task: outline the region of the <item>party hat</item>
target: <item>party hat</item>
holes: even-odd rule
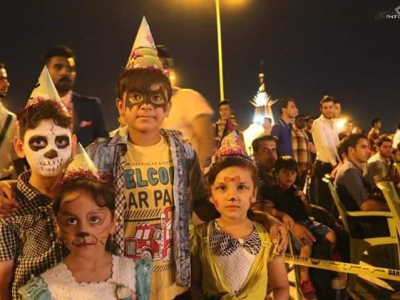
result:
[[[59,102],[62,103],[62,102],[57,91],[46,66],[45,65],[39,77],[38,82],[32,92],[30,96],[26,106],[28,106],[34,103],[39,99],[48,100],[54,100]]]
[[[143,17],[142,21],[137,34],[127,63],[125,69],[137,69],[141,68],[148,69],[163,69],[163,66],[160,59],[159,60],[158,54],[150,28],[147,22],[145,17]]]
[[[78,143],[76,152],[71,161],[66,169],[65,174],[67,177],[69,173],[73,173],[79,171],[86,171],[91,173],[96,176],[98,176],[98,170],[89,156],[80,143]]]
[[[235,131],[232,131],[232,132],[225,136],[222,140],[220,148],[216,151],[215,155],[219,157],[226,156],[236,156],[249,157],[246,152],[244,143],[243,142]]]
[[[255,166],[254,160],[246,153],[245,146],[243,142],[235,131],[233,131],[224,137],[219,148],[211,158],[210,165],[204,169],[204,173],[207,174],[213,165],[221,161],[227,157],[237,157],[246,160]]]

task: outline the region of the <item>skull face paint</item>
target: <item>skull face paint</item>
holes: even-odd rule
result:
[[[71,146],[71,138],[72,134],[70,129],[61,127],[54,124],[53,120],[42,120],[35,129],[28,129],[25,134],[24,139],[24,144],[23,149],[29,164],[33,172],[36,172],[45,177],[53,177],[59,175],[66,164],[68,163],[72,153]]]
[[[151,104],[155,109],[160,107],[165,110],[168,103],[168,97],[166,89],[159,83],[155,83],[150,86],[145,86],[141,89],[133,89],[127,93],[125,103],[125,107],[131,109],[136,105],[140,107],[144,104]]]
[[[106,245],[109,234],[113,232],[114,222],[110,211],[105,207],[99,207],[88,193],[76,191],[64,197],[60,205],[60,210],[57,216],[57,222],[59,230],[59,234],[68,250],[75,255],[93,255],[105,250]]]

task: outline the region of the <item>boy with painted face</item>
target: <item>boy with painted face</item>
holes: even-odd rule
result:
[[[147,22],[143,19],[126,68],[118,78],[116,103],[120,114],[126,120],[127,126],[117,132],[114,138],[99,139],[87,148],[88,153],[101,173],[107,172],[113,175],[116,192],[116,232],[114,236],[118,254],[134,259],[148,259],[153,261],[152,283],[150,299],[164,300],[173,299],[186,291],[190,284],[189,221],[192,207],[197,208],[201,202],[211,206],[207,199],[207,191],[203,183],[201,170],[197,156],[192,147],[183,141],[180,132],[161,129],[161,125],[170,112],[172,90],[169,78],[164,74]],[[199,213],[200,218],[205,214]]]
[[[63,252],[61,240],[57,237],[52,210],[52,198],[53,189],[62,174],[62,170],[69,161],[77,139],[72,133],[72,119],[60,101],[34,97],[33,101],[29,102],[19,120],[20,136],[15,138],[14,144],[16,152],[20,158],[26,157],[31,169],[19,176],[16,189],[16,197],[19,205],[9,218],[0,219],[0,299],[21,299],[16,290],[29,280],[32,275],[38,275],[61,261]],[[49,76],[45,68],[38,82],[43,82],[43,77]]]

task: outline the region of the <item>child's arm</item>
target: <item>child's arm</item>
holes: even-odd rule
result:
[[[305,207],[305,209],[308,215],[311,216],[312,216],[312,208],[309,201],[307,197],[302,191],[298,190],[296,193],[296,196],[299,196]]]
[[[14,261],[13,260],[9,260],[7,261],[1,261],[0,264],[0,300],[7,300],[11,299],[10,294],[10,286],[13,274]]]
[[[268,279],[272,287],[273,291],[273,300],[285,300],[289,299],[289,285],[287,277],[287,273],[284,261],[282,257],[278,257],[268,263]]]
[[[191,299],[196,300],[200,300],[204,299],[201,287],[202,283],[202,276],[201,263],[199,259],[191,257],[191,282],[190,293]]]
[[[282,220],[284,224],[287,228],[291,228],[293,227],[295,223],[291,216],[278,210],[272,207],[265,208],[268,213],[277,218],[283,219]]]

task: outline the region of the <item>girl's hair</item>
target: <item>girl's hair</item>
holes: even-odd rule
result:
[[[281,170],[285,170],[294,171],[298,172],[298,165],[294,158],[290,156],[282,156],[278,158],[275,164],[275,173],[277,173]]]
[[[257,168],[254,163],[253,163],[247,159],[236,156],[227,156],[222,158],[214,164],[212,166],[209,171],[207,175],[208,184],[211,185],[214,183],[218,173],[225,169],[229,167],[239,167],[247,169],[251,172],[251,177],[255,188],[259,185],[257,184],[258,180],[258,172]]]
[[[94,202],[100,207],[106,207],[110,210],[112,218],[114,217],[115,207],[114,190],[112,185],[108,184],[104,181],[93,176],[88,177],[90,178],[77,177],[67,178],[56,188],[55,192],[55,196],[53,204],[53,209],[55,216],[59,212],[62,200],[70,193],[77,191],[90,195]]]

